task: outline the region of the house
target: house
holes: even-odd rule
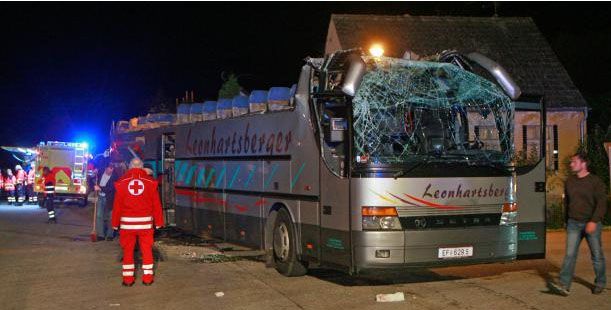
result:
[[[325,47],[326,54],[342,49],[360,47],[365,48],[376,42],[383,45],[387,56],[402,57],[407,50],[420,55],[432,55],[442,51],[454,49],[462,53],[477,51],[496,61],[506,69],[521,88],[525,98],[545,96],[547,114],[546,143],[548,177],[547,182],[548,202],[555,202],[562,198],[563,182],[568,172],[566,163],[585,136],[588,107],[586,101],[574,84],[552,49],[530,17],[482,17],[383,15],[355,15],[333,14],[330,20]],[[527,113],[516,113],[514,143],[516,151],[525,154],[532,153],[540,133],[539,121]]]

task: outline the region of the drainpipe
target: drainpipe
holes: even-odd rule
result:
[[[589,109],[590,108],[586,107],[584,109],[584,118],[581,122],[581,133],[580,142],[582,143],[586,142],[585,141],[587,130],[587,122]]]

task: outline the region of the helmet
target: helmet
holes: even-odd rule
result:
[[[20,165],[16,165],[15,168],[15,170],[22,170],[22,167]]]

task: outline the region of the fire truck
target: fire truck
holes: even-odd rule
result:
[[[82,207],[87,205],[87,195],[88,191],[87,180],[87,164],[90,156],[88,152],[88,145],[85,143],[49,141],[47,142],[42,142],[36,147],[35,168],[35,192],[40,194],[44,191],[43,176],[43,168],[47,167],[51,170],[51,174],[55,176],[56,183],[55,186],[56,197],[62,200],[67,199],[77,199]]]

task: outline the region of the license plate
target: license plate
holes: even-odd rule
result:
[[[473,256],[473,247],[458,247],[454,248],[439,248],[438,251],[438,258],[458,258],[469,257]]]

